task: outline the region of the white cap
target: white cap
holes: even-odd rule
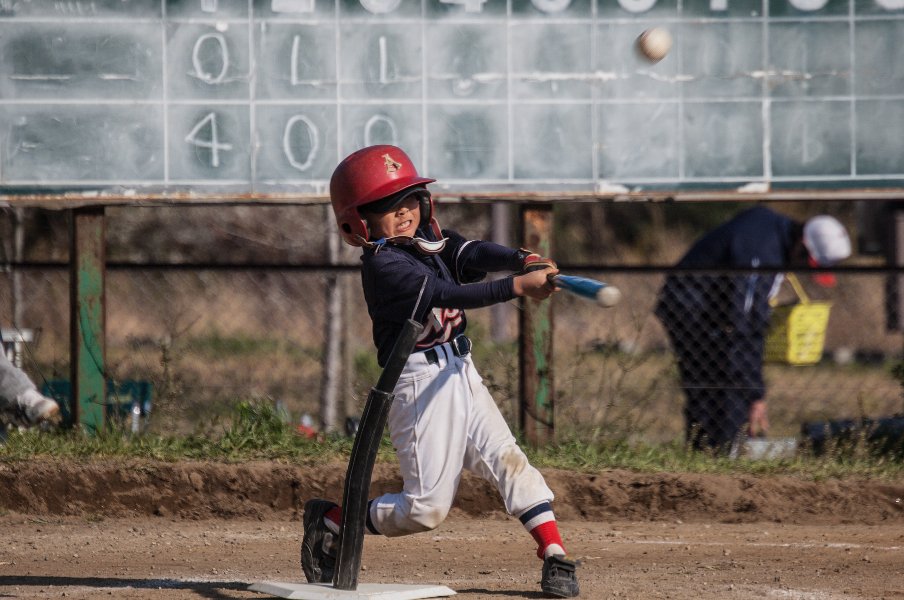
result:
[[[851,256],[851,241],[845,228],[836,218],[826,215],[820,215],[807,220],[803,229],[803,242],[810,255],[817,264],[822,267],[831,266]]]

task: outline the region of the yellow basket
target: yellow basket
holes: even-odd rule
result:
[[[792,272],[785,276],[800,299],[798,303],[774,307],[769,328],[765,342],[765,361],[795,365],[809,365],[818,363],[822,355],[831,306],[831,302],[811,302],[800,283]]]

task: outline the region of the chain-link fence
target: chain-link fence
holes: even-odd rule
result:
[[[224,208],[162,209],[162,217],[144,209],[116,209],[108,212],[108,266],[106,284],[106,376],[117,387],[141,383],[151,398],[145,416],[151,428],[164,432],[215,429],[238,400],[263,399],[277,404],[294,424],[308,415],[319,422],[329,318],[341,320],[339,418],[357,415],[379,373],[357,270],[355,249],[344,249],[335,269],[324,266],[325,233],[332,233],[323,207],[283,207],[254,213],[232,208],[233,225],[223,225]],[[766,337],[731,324],[729,311],[746,309],[726,299],[738,292],[744,298],[755,279],[756,302],[767,301],[770,290],[779,305],[800,300],[787,278],[773,289],[776,272],[673,272],[641,264],[604,271],[583,268],[576,273],[608,281],[622,289],[623,302],[608,310],[565,293],[554,296],[554,377],[557,436],[590,442],[616,439],[660,443],[682,440],[689,431],[700,446],[727,444],[747,425],[751,400],[767,400],[770,438],[798,437],[804,423],[891,416],[904,412],[901,385],[894,372],[901,355],[901,335],[887,328],[886,280],[898,273],[871,268],[839,271],[836,288],[820,289],[805,272],[796,276],[811,304],[830,303],[822,347],[807,361],[778,358],[765,352]],[[34,333],[23,354],[23,365],[39,386],[54,387],[69,378],[69,276],[64,253],[54,254],[44,239],[44,254],[25,255],[23,264],[0,277],[0,324]],[[517,301],[503,311],[468,310],[475,363],[510,423],[518,423]],[[451,224],[471,237],[487,237],[489,209],[479,207]],[[682,294],[700,295],[705,289],[716,312],[687,311]],[[31,231],[66,237],[53,219],[65,219],[63,212]],[[776,313],[757,313],[751,304],[746,313],[770,323]],[[340,314],[329,314],[329,300],[339,294]],[[61,262],[28,267],[29,260]],[[147,224],[134,222],[136,211]]]
[[[747,432],[751,402],[764,399],[768,424],[755,422],[755,433],[780,441],[800,437],[804,424],[824,424],[830,421],[886,418],[904,412],[901,384],[893,372],[900,359],[900,333],[885,330],[884,273],[838,275],[838,286],[826,291],[811,283],[807,275],[797,275],[810,303],[802,304],[785,277],[779,276],[773,311],[766,297],[757,299],[768,308],[757,324],[754,306],[736,306],[727,299],[733,294],[746,295],[751,278],[765,278],[768,291],[776,278],[773,273],[674,273],[668,274],[599,274],[623,289],[625,300],[615,308],[602,310],[566,296],[557,297],[557,313],[570,317],[556,321],[558,419],[579,429],[582,437],[616,437],[655,443],[687,439],[702,448],[720,447],[730,452],[738,434]],[[828,320],[801,323],[798,315],[789,333],[783,312],[791,302],[797,311],[816,306]],[[686,312],[682,294],[704,291],[712,314],[702,309]]]

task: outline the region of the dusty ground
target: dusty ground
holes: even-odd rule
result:
[[[314,495],[340,499],[343,464],[318,468],[270,463],[235,465],[200,463],[115,463],[32,462],[0,464],[0,522],[5,538],[0,550],[0,598],[55,598],[198,599],[265,598],[246,589],[250,583],[265,580],[300,581],[298,562],[301,503]],[[582,598],[794,598],[818,600],[841,598],[904,598],[904,482],[854,481],[807,482],[795,479],[666,474],[644,475],[611,470],[595,475],[545,471],[557,498],[556,504],[569,552],[581,560]],[[492,488],[466,477],[451,517],[435,532],[405,538],[367,537],[360,582],[436,583],[452,587],[462,599],[539,598],[539,561],[532,557],[533,543],[515,520],[504,515]],[[397,486],[393,466],[380,464],[375,471],[374,493]]]

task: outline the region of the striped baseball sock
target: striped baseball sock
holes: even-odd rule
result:
[[[518,517],[522,524],[538,544],[537,556],[542,559],[552,555],[566,555],[561,536],[559,532],[553,511],[549,502],[543,502],[526,510]]]
[[[333,534],[338,535],[341,527],[342,519],[342,509],[338,505],[328,510],[324,515],[324,523],[326,526]]]
[[[333,534],[338,535],[342,524],[342,507],[336,506],[328,510],[324,515],[324,524]],[[367,505],[367,513],[365,531],[366,534],[375,534],[380,535],[374,526],[370,514],[371,500]]]

